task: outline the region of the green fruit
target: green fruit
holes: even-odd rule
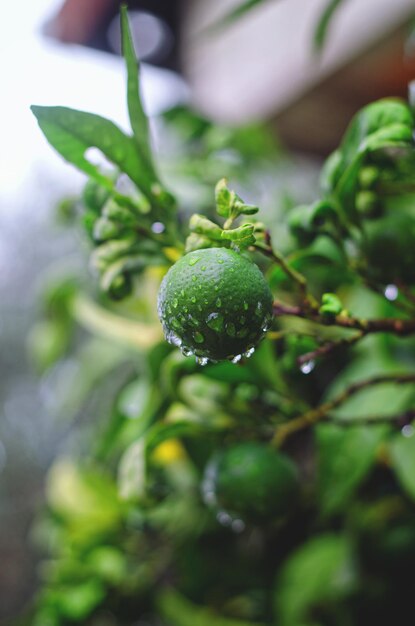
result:
[[[410,285],[415,284],[415,217],[404,212],[394,212],[365,225],[365,238],[361,252],[367,264],[367,273],[370,278],[384,284],[400,282]]]
[[[185,355],[194,354],[203,363],[225,359],[239,360],[242,355],[249,356],[269,328],[272,318],[272,294],[264,277],[259,268],[246,257],[227,248],[211,248],[190,252],[173,265],[164,278],[160,288],[158,300],[158,310],[166,338],[171,343],[181,348]]]
[[[245,442],[233,446],[225,451],[214,456],[206,468],[202,488],[203,496],[206,503],[219,510],[223,510],[231,515],[239,515],[248,519],[264,519],[272,517],[279,517],[289,512],[297,500],[299,493],[299,478],[297,468],[289,458],[277,452],[270,447],[257,442]]]

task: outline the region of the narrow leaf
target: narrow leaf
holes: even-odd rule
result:
[[[314,41],[313,41],[316,52],[320,52],[324,46],[327,40],[329,29],[332,19],[334,15],[338,9],[346,0],[330,0],[321,15],[314,34]]]
[[[154,172],[149,133],[148,121],[144,111],[140,95],[139,72],[139,66],[129,25],[126,5],[121,5],[121,22],[122,52],[126,63],[127,75],[127,102],[130,122],[134,135],[138,150]]]
[[[206,30],[206,32],[211,33],[222,30],[224,28],[230,25],[239,19],[245,16],[248,12],[261,4],[265,4],[268,0],[246,0],[219,19],[214,21]]]
[[[390,445],[390,452],[392,460],[392,464],[397,477],[403,488],[414,501],[415,499],[415,436],[406,437],[399,433],[392,441]]]
[[[65,159],[96,180],[105,187],[112,188],[112,182],[100,173],[97,167],[86,158],[85,151],[91,147],[95,147],[102,151],[105,157],[131,178],[145,196],[152,198],[151,188],[155,181],[153,173],[146,160],[140,155],[136,149],[134,140],[126,135],[112,122],[100,116],[77,110],[64,107],[52,107],[32,106],[31,109],[38,121],[39,125],[49,142]]]

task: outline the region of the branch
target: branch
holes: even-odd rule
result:
[[[405,320],[397,318],[371,319],[356,318],[343,313],[337,316],[330,317],[322,315],[314,310],[311,311],[305,307],[288,305],[275,300],[273,307],[274,315],[278,317],[285,315],[299,317],[326,326],[335,326],[347,329],[360,331],[364,335],[371,333],[392,333],[401,336],[406,336],[415,333],[415,320]]]
[[[364,333],[360,331],[357,333],[349,337],[340,339],[335,341],[331,341],[324,344],[314,350],[304,354],[299,357],[297,361],[300,366],[307,362],[312,361],[320,357],[329,355],[336,350],[342,347],[349,347],[357,342],[364,337]]]
[[[411,424],[415,417],[415,407],[400,414],[388,415],[373,415],[358,419],[351,418],[338,418],[334,416],[328,415],[321,421],[334,423],[338,426],[343,427],[350,427],[363,425],[382,424],[388,423],[396,425],[400,429]]]
[[[352,384],[344,391],[332,400],[325,403],[316,408],[306,412],[298,417],[278,427],[272,440],[272,444],[278,447],[283,444],[286,438],[299,431],[309,427],[321,421],[325,420],[330,412],[344,403],[350,398],[362,390],[375,385],[387,383],[404,384],[415,383],[415,374],[407,374],[397,375],[387,374],[377,376]]]

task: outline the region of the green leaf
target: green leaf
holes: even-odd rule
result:
[[[397,477],[403,488],[413,500],[415,497],[415,436],[406,437],[401,434],[397,434],[390,443],[390,452],[392,460],[392,464]]]
[[[315,538],[298,549],[284,567],[277,581],[277,586],[275,592],[275,601],[277,618],[276,622],[280,626],[302,626],[306,624],[315,624],[313,617],[313,609],[322,606],[336,610],[336,606],[342,598],[351,590],[354,579],[354,572],[351,557],[351,547],[346,537],[328,534]],[[327,619],[327,623],[340,623],[335,619]]]
[[[143,495],[145,491],[146,471],[145,448],[145,444],[143,439],[139,439],[128,447],[124,453],[121,459],[118,470],[118,486],[120,497],[125,500],[136,499]]]
[[[189,227],[192,232],[202,235],[212,240],[217,241],[221,241],[222,232],[222,228],[207,218],[202,215],[197,214],[193,214],[189,222]]]
[[[163,617],[173,626],[262,626],[256,622],[223,617],[217,614],[213,609],[194,604],[175,590],[171,589],[167,589],[158,594],[157,601],[158,607]]]
[[[153,173],[154,178],[156,178],[153,166],[152,155],[149,132],[148,121],[143,109],[142,101],[140,97],[139,76],[139,64],[135,53],[133,39],[130,31],[126,4],[120,7],[122,47],[122,52],[126,63],[127,73],[127,102],[130,121],[136,142],[138,151],[147,162]]]
[[[318,494],[323,514],[331,514],[345,509],[354,493],[374,465],[378,448],[388,432],[388,428],[383,425],[372,426],[341,427],[335,424],[321,424],[316,429],[318,457]]]
[[[212,25],[207,28],[207,33],[214,33],[221,30],[226,27],[230,25],[239,19],[245,16],[247,13],[261,4],[263,4],[268,0],[246,0],[238,6],[227,13],[217,21],[215,20]]]
[[[329,29],[332,19],[336,12],[345,1],[346,0],[330,0],[323,11],[319,19],[314,35],[314,39],[313,43],[316,51],[319,52],[321,51],[326,42],[329,31]]]
[[[93,178],[109,190],[113,189],[113,182],[105,176],[86,158],[85,153],[90,147],[97,147],[105,156],[110,161],[131,178],[145,196],[152,199],[152,186],[156,181],[152,169],[144,158],[137,151],[135,141],[130,137],[126,135],[112,122],[100,116],[77,110],[64,107],[52,107],[32,106],[31,109],[48,141],[65,159]]]
[[[254,235],[254,225],[247,223],[237,228],[230,230],[223,230],[221,234],[222,239],[230,241],[239,248],[245,248],[251,245],[255,244],[256,239]]]

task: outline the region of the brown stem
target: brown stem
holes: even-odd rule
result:
[[[312,361],[320,357],[329,355],[336,350],[342,347],[349,347],[364,337],[364,332],[363,334],[361,331],[356,334],[349,337],[340,339],[335,341],[331,341],[326,343],[312,351],[311,351],[300,356],[297,361],[300,366],[307,362]]]
[[[415,319],[409,320],[403,320],[398,318],[368,319],[357,318],[341,313],[340,315],[331,317],[322,315],[317,312],[308,310],[304,307],[287,305],[276,300],[273,307],[274,313],[277,317],[285,315],[298,317],[307,319],[316,323],[328,326],[335,326],[347,329],[358,330],[364,335],[371,333],[392,333],[401,336],[406,336],[415,333]]]
[[[314,409],[310,410],[277,428],[273,437],[272,444],[278,447],[282,445],[287,437],[301,430],[309,427],[325,419],[330,412],[344,403],[354,395],[362,390],[371,386],[386,383],[402,384],[415,383],[415,374],[409,374],[395,375],[388,374],[384,375],[380,375],[352,384],[344,391],[332,400],[325,403]]]

